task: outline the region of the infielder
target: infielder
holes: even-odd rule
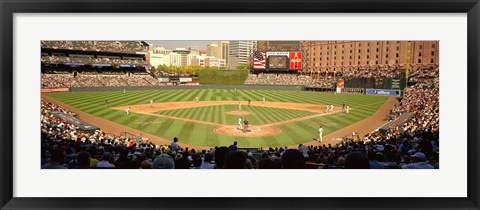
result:
[[[330,113],[333,113],[334,108],[333,104],[331,105],[330,106]]]
[[[108,107],[108,100],[104,101],[106,102],[106,107]]]
[[[263,97],[263,103],[265,103],[266,99],[267,98]]]
[[[239,111],[242,111],[242,107],[240,106],[242,106],[240,101],[238,105]]]
[[[130,107],[128,107],[125,111],[128,116],[129,114]]]
[[[345,110],[346,108],[346,112],[348,115],[349,111],[349,107],[347,103]]]
[[[197,103],[199,102],[199,98],[198,95],[195,99]]]
[[[242,117],[239,117],[238,122],[238,128],[236,129],[243,130],[242,119]]]
[[[153,107],[153,100],[151,98],[150,103],[150,107]]]
[[[323,141],[323,129],[321,125],[318,131],[319,133],[319,137],[318,141],[321,142]]]
[[[325,113],[329,113],[330,106],[328,104],[326,105],[326,109]]]

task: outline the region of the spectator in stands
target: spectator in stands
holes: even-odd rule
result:
[[[68,169],[63,165],[64,163],[66,154],[65,153],[62,148],[58,148],[52,153],[50,161],[46,164],[41,166],[42,169]]]
[[[223,169],[225,164],[225,158],[229,151],[230,150],[226,147],[219,147],[219,148],[215,150],[215,155],[214,153],[215,161],[215,165],[214,169]]]
[[[284,169],[305,169],[305,158],[303,153],[298,150],[292,149],[287,149],[282,156],[282,159],[281,159],[283,166]]]
[[[104,153],[103,153],[102,157],[102,161],[97,164],[96,167],[99,168],[115,168],[115,165],[110,163],[112,160],[112,154],[110,152],[106,152]]]
[[[345,168],[348,169],[370,169],[370,167],[369,160],[361,153],[357,151],[349,154],[347,156],[345,160]]]
[[[243,152],[235,151],[231,151],[226,155],[225,160],[225,169],[245,169],[246,167],[246,161],[247,159],[244,153]]]
[[[420,152],[417,152],[409,157],[413,158],[412,159],[412,163],[402,166],[403,169],[434,169],[434,166],[426,162],[426,156],[424,153]]]
[[[90,154],[88,152],[82,151],[84,152],[80,152],[77,156],[77,161],[78,165],[74,168],[77,169],[90,169]]]
[[[383,165],[380,164],[377,160],[377,156],[375,152],[371,150],[369,150],[368,153],[369,164],[371,169],[382,169],[384,168]]]
[[[213,159],[213,157],[211,153],[206,153],[208,154],[205,154],[202,165],[201,166],[202,169],[213,169],[215,165],[211,163]]]
[[[168,155],[163,153],[163,154],[158,155],[155,159],[153,163],[153,169],[174,169],[175,165],[174,166],[174,161],[172,157]]]
[[[174,137],[173,141],[170,146],[172,151],[176,153],[179,151],[179,146],[177,142],[178,142],[178,138],[176,137]]]
[[[232,145],[229,146],[229,151],[237,151],[238,149],[236,140]]]

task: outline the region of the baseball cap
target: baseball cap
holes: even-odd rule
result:
[[[172,157],[166,154],[160,154],[160,155],[156,157],[153,163],[152,169],[174,169],[174,162]]]

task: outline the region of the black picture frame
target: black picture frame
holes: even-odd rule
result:
[[[229,1],[215,0],[145,0],[141,1],[129,0],[75,0],[71,1],[61,0],[1,0],[1,45],[2,54],[0,58],[1,68],[0,72],[1,124],[0,128],[1,136],[0,152],[1,157],[0,172],[0,186],[1,192],[0,203],[1,209],[66,209],[70,208],[83,209],[207,209],[360,209],[386,209],[479,209],[479,184],[478,180],[479,160],[478,127],[479,73],[479,20],[480,6],[477,0],[407,0],[403,1],[393,0],[339,0],[335,1],[327,0],[258,0],[254,1],[238,0]],[[13,14],[18,13],[88,13],[201,13],[205,12],[220,13],[245,13],[249,12],[274,13],[282,12],[297,13],[467,13],[468,23],[468,167],[468,196],[464,198],[17,198],[12,196],[13,190],[13,120],[13,72]]]

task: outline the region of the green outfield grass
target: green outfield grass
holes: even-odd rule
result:
[[[343,94],[339,94],[299,91],[247,90],[219,90],[205,89],[203,90],[151,90],[131,91],[87,92],[51,93],[50,96],[69,105],[96,116],[167,139],[178,137],[182,143],[204,146],[215,146],[230,145],[233,141],[237,141],[240,147],[270,147],[292,145],[310,141],[318,135],[318,128],[321,123],[325,124],[324,129],[324,135],[347,126],[372,115],[386,102],[387,97]],[[262,97],[266,97],[268,101],[301,103],[308,104],[333,104],[337,107],[341,107],[343,103],[348,103],[351,109],[350,114],[338,113],[290,123],[278,126],[283,132],[277,136],[259,137],[236,137],[220,135],[213,132],[214,126],[154,116],[133,113],[128,116],[122,111],[113,109],[113,107],[126,106],[134,106],[138,104],[148,104],[152,98],[155,102],[194,101],[197,95],[203,101],[233,101],[244,100],[261,101]],[[181,109],[157,112],[159,114],[179,117],[223,124],[236,124],[237,116],[225,115],[224,112],[232,110],[239,110],[237,105],[218,105],[214,106]],[[265,107],[249,107],[244,105],[242,110],[253,112],[246,117],[254,124],[264,124],[312,115],[313,113],[306,111]],[[108,98],[110,108],[105,108],[105,102]],[[145,122],[158,122],[146,125]]]
[[[237,124],[238,119],[240,116],[225,114],[225,112],[234,111],[238,111],[238,105],[218,105],[212,106],[180,109],[163,111],[155,112],[158,114],[178,117],[191,119],[215,123],[229,125],[227,124],[233,125]],[[315,114],[316,113],[301,110],[277,108],[254,106],[248,106],[244,104],[242,107],[242,111],[248,111],[252,114],[241,116],[246,119],[253,125],[260,125],[284,121],[295,118],[303,117]]]

